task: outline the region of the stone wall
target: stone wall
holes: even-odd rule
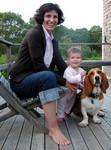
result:
[[[103,39],[103,42],[111,43],[111,0],[103,0],[103,32],[102,30],[103,37],[102,35]],[[105,60],[111,60],[111,45],[104,45],[102,48],[102,59]],[[103,71],[105,71],[108,77],[111,77],[111,66],[103,66]]]

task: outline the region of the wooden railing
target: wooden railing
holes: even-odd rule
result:
[[[6,51],[7,63],[5,64],[1,64],[0,66],[0,70],[7,69],[8,68],[9,69],[10,68],[11,60],[11,50],[12,46],[18,46],[21,44],[19,43],[12,43],[8,41],[1,39],[0,38],[0,43],[3,43],[6,47]],[[83,66],[111,66],[111,60],[83,60],[82,64],[80,65]],[[61,45],[69,44],[68,45],[70,44],[71,46],[71,44],[76,46],[89,45],[111,45],[111,43],[61,43]]]
[[[6,47],[6,57],[7,63],[5,64],[0,64],[0,70],[4,70],[5,69],[9,70],[10,68],[11,63],[12,64],[11,60],[11,56],[12,46],[19,45],[21,44],[19,43],[15,43],[15,44],[10,42],[3,39],[0,39],[0,43],[4,44]]]

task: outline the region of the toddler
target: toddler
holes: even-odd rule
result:
[[[80,49],[72,47],[68,51],[68,61],[69,65],[66,69],[63,76],[68,82],[72,84],[76,84],[77,86],[77,88],[83,88],[84,78],[86,74],[86,70],[85,72],[81,67],[79,67],[82,61],[82,53]],[[68,89],[65,96],[62,98],[58,100],[57,105],[57,118],[59,121],[63,121],[63,120],[67,114],[68,116],[69,114],[71,109],[74,104],[76,95],[77,94],[77,90],[72,91]]]

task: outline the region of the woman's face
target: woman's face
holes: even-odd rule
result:
[[[44,14],[44,18],[43,25],[45,29],[49,32],[49,34],[54,30],[58,22],[58,13],[54,10],[47,12]]]

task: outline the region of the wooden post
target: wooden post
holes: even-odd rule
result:
[[[10,63],[11,61],[11,45],[6,45],[6,53],[7,63]],[[11,66],[8,65],[7,72],[8,75],[10,68],[9,67]]]

